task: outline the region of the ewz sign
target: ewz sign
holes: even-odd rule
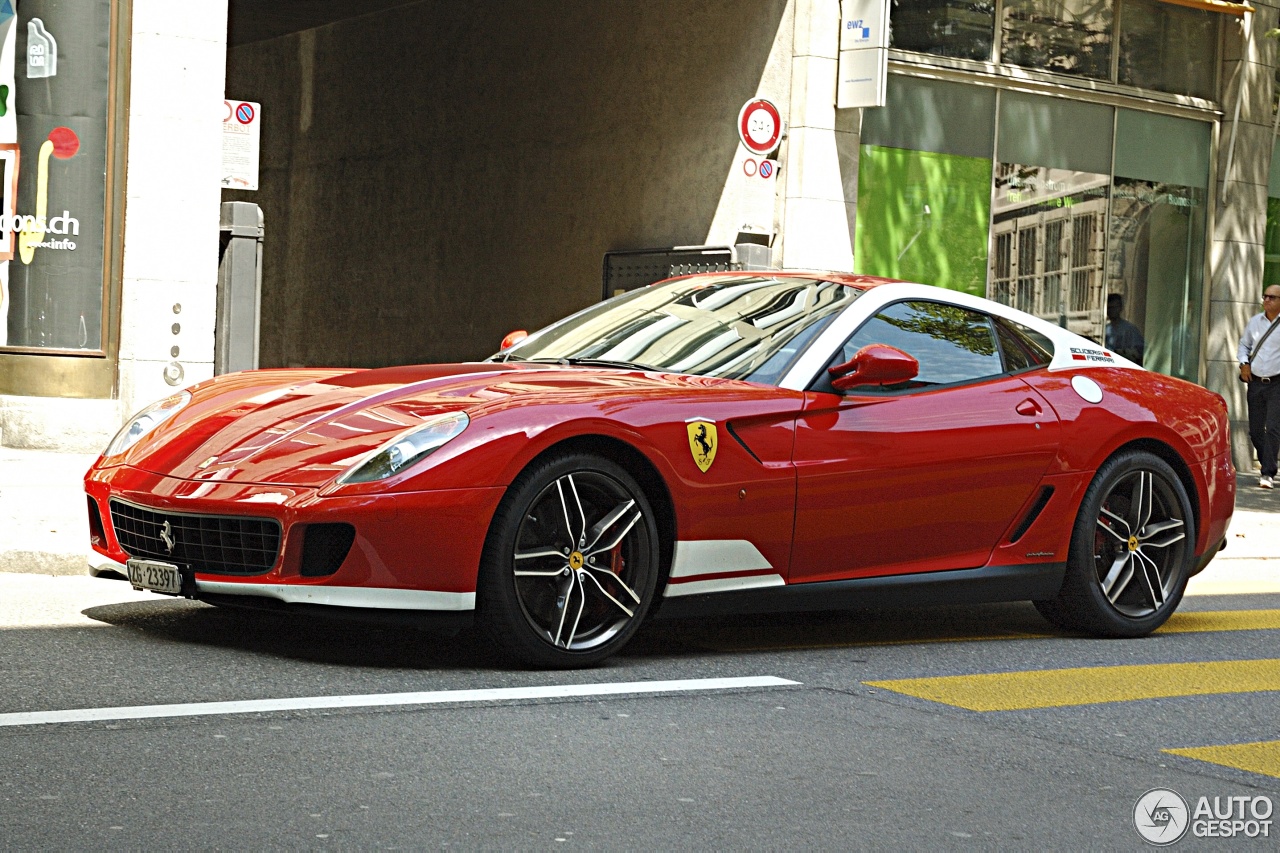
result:
[[[889,0],[841,0],[842,17],[837,86],[837,108],[859,108],[884,106],[886,102]]]

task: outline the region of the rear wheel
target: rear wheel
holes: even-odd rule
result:
[[[504,651],[529,664],[551,667],[572,667],[593,664],[618,651],[633,635],[651,605],[658,575],[659,537],[653,510],[637,482],[616,463],[595,455],[576,453],[552,456],[520,474],[495,513],[482,558],[478,605],[483,626]]]
[[[1054,624],[1071,630],[1111,637],[1134,637],[1147,635],[1165,622],[1181,600],[1194,558],[1195,521],[1185,488],[1169,464],[1147,452],[1131,451],[1112,458],[1100,468],[1084,497],[1072,534],[1064,585],[1056,599],[1035,603],[1038,610]]]

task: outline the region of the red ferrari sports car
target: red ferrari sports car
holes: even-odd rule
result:
[[[1224,400],[1199,386],[1144,370],[1084,338],[1003,305],[934,287],[851,275],[786,272],[705,274],[672,279],[593,305],[477,363],[361,369],[258,370],[219,376],[156,403],[130,419],[86,476],[94,569],[124,574],[135,587],[219,604],[406,616],[451,627],[477,621],[503,650],[530,664],[562,667],[591,664],[621,649],[646,617],[1029,599],[1055,626],[1100,636],[1141,636],[1161,625],[1178,605],[1189,577],[1204,567],[1225,541],[1236,489]]]

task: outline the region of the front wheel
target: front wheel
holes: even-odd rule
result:
[[[482,556],[478,603],[482,625],[502,649],[524,662],[538,666],[566,668],[594,664],[620,649],[636,631],[653,601],[659,566],[659,537],[654,513],[642,489],[628,473],[610,460],[590,454],[575,453],[553,456],[524,471],[512,485],[495,514]]]
[[[1131,451],[1112,458],[1100,468],[1085,494],[1073,531],[1063,587],[1054,600],[1035,602],[1037,609],[1054,624],[1072,630],[1108,637],[1143,637],[1163,624],[1181,601],[1194,557],[1195,521],[1184,485],[1169,465],[1149,452]]]

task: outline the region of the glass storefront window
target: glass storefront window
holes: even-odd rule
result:
[[[968,2],[964,0],[894,0],[891,7],[890,47],[942,56],[987,61],[991,60],[994,37],[995,0]]]
[[[111,60],[110,43],[112,8],[111,0],[95,0],[71,4],[52,0],[22,0],[15,15],[7,2],[0,11],[0,41],[7,64],[0,69],[0,183],[4,187],[0,227],[0,347],[30,352],[104,355],[105,278],[104,273],[108,99]]]
[[[1211,131],[1208,123],[1122,109],[1117,111],[1115,176],[1113,180],[1107,291],[1123,296],[1123,319],[1136,325],[1145,339],[1144,367],[1194,381],[1198,378],[1205,259],[1204,255],[1209,157]]]
[[[998,162],[993,192],[991,234],[992,248],[989,297],[1101,341],[1102,329],[1103,240],[1109,178],[1107,174]]]
[[[865,112],[860,148],[858,206],[855,227],[855,270],[859,273],[911,280],[982,295],[985,290],[995,95],[994,90],[895,75],[888,82],[888,107]]]
[[[1122,319],[1137,326],[1145,342],[1144,366],[1158,372],[1193,380],[1197,380],[1206,199],[1205,189],[1117,176],[1113,182],[1108,293],[1122,295]]]
[[[1103,80],[1111,80],[1111,65],[1113,10],[1112,0],[1004,0],[1002,19],[1002,62],[1064,74]]]
[[[980,0],[892,0],[889,45],[897,49],[954,58],[992,61],[996,17],[1000,22],[1000,62],[1034,69],[1208,99],[1214,96],[1219,40],[1219,14],[1154,0]]]
[[[1118,82],[1166,92],[1204,98],[1213,98],[1219,16],[1211,12],[1171,5],[1157,0],[1127,0],[1120,8],[1120,29]]]
[[[887,108],[865,112],[860,153],[854,268],[857,272],[925,282],[979,294],[1039,316],[1103,344],[1120,333],[1142,336],[1141,362],[1150,370],[1199,381],[1206,263],[1205,250],[1212,123],[1094,103],[894,75],[889,80]],[[1280,283],[1280,147],[1273,158],[1267,228],[1266,283]]]
[[[991,159],[863,145],[860,150],[858,214],[855,225],[855,270],[860,273],[927,283],[980,295],[984,293],[989,190]]]
[[[1109,107],[1005,91],[1000,97],[997,160],[992,187],[988,297],[1040,316],[1100,342],[1104,331],[1103,298],[1107,199],[1109,195],[1113,112]]]

